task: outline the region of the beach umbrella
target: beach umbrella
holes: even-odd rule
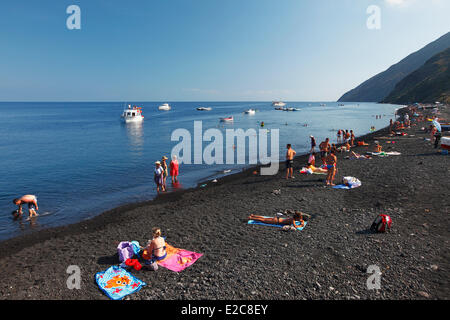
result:
[[[440,133],[441,131],[441,126],[439,122],[435,119],[432,121],[433,124]]]

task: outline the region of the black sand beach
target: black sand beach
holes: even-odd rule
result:
[[[362,187],[350,190],[336,190],[324,185],[325,175],[302,175],[297,172],[306,162],[306,155],[295,158],[295,180],[285,181],[284,164],[277,176],[253,175],[254,169],[220,179],[217,183],[207,182],[207,187],[166,194],[150,202],[124,206],[77,224],[48,230],[0,242],[0,268],[3,274],[0,290],[0,299],[108,299],[95,284],[94,274],[118,263],[116,249],[119,242],[136,240],[143,244],[150,238],[152,227],[159,226],[170,245],[204,254],[195,264],[178,274],[163,268],[155,272],[143,270],[130,272],[148,284],[142,290],[125,298],[130,300],[152,299],[263,299],[286,300],[317,299],[450,299],[449,266],[450,158],[437,152],[419,129],[429,123],[422,123],[407,130],[408,136],[388,138],[388,130],[384,129],[361,138],[373,147],[373,140],[380,140],[384,151],[399,151],[402,155],[368,160],[347,160],[348,153],[339,154],[336,182],[340,182],[343,176],[354,176],[362,181]],[[298,209],[312,216],[305,229],[301,232],[247,224],[246,219],[250,213],[271,216],[286,209]],[[367,230],[379,213],[389,214],[393,220],[393,230],[386,234],[372,234]],[[82,273],[81,290],[71,290],[66,287],[68,265],[79,265]],[[380,290],[368,290],[366,284],[369,275],[366,271],[369,265],[377,265],[382,271]],[[442,110],[442,118],[450,119],[450,110]],[[365,153],[368,147],[354,147],[357,153]],[[274,189],[281,189],[281,195],[271,194]],[[387,144],[385,140],[393,140],[396,144]]]

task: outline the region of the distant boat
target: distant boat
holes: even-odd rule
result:
[[[210,111],[213,109],[210,107],[200,107],[196,108],[198,111]]]
[[[162,110],[166,111],[171,110],[171,106],[167,103],[165,103],[161,105],[157,108],[160,110]]]
[[[137,107],[135,106],[131,107],[131,105],[128,105],[128,109],[125,109],[122,114],[121,117],[124,122],[127,123],[135,122],[139,122],[143,121],[144,117],[142,113],[142,109],[141,107]]]
[[[276,107],[275,110],[279,110],[282,111],[283,109],[283,107]]]
[[[243,112],[246,114],[253,115],[254,115],[256,111],[255,109],[249,109]]]
[[[286,106],[286,103],[285,103],[281,101],[273,101],[272,104],[272,106],[277,107],[282,107]]]
[[[232,116],[230,117],[224,118],[220,118],[220,121],[223,122],[232,122],[234,120]]]

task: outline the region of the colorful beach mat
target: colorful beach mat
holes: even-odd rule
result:
[[[119,300],[130,294],[134,293],[140,290],[146,283],[141,281],[125,270],[118,266],[112,266],[103,272],[98,272],[95,276],[95,280],[99,287],[110,299],[115,300]]]
[[[258,225],[262,225],[265,226],[281,228],[285,226],[286,225],[270,224],[265,223],[258,221],[252,220],[248,220],[248,224]],[[304,225],[301,227],[296,227],[296,230],[299,231],[303,230],[306,226],[307,225],[307,221],[304,221]],[[272,217],[264,216],[264,218],[274,218]],[[299,223],[298,221],[297,223]]]
[[[176,248],[166,243],[166,247],[167,257],[163,260],[156,262],[161,266],[175,272],[180,272],[195,263],[203,254],[189,251],[182,249]]]

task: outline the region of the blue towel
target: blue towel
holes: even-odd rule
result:
[[[261,222],[253,220],[249,220],[248,223],[249,224],[261,225],[266,226],[282,228],[282,227],[286,225],[272,224],[268,224]],[[303,227],[297,227],[296,229],[299,231],[303,230],[307,223],[307,221],[305,221]],[[265,217],[268,218],[273,218],[271,217]]]
[[[125,270],[118,266],[113,266],[102,272],[98,272],[95,276],[95,280],[99,287],[110,299],[114,300],[118,300],[122,299],[127,295],[139,291],[146,283],[141,281]]]
[[[343,184],[339,185],[333,186],[333,188],[338,189],[347,189],[345,190],[356,188],[360,186],[361,185],[354,185],[351,187],[350,187],[346,185]]]

